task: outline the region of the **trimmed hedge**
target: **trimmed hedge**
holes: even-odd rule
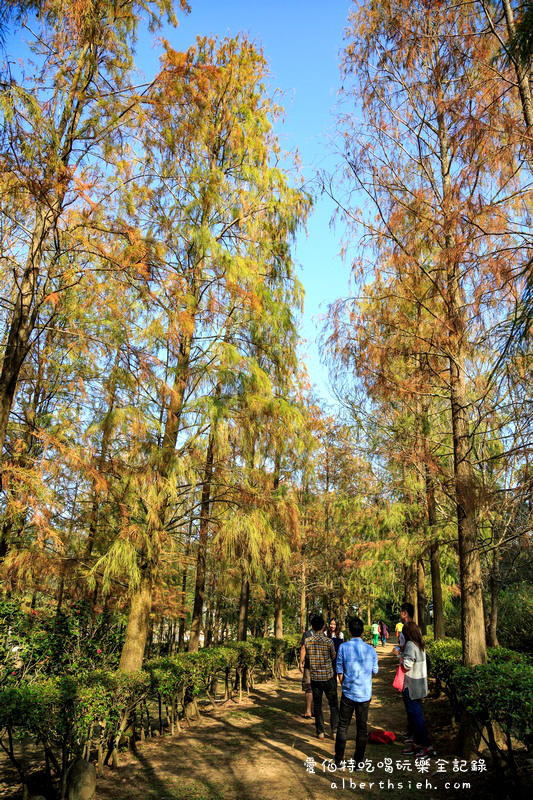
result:
[[[73,760],[80,755],[87,757],[96,749],[100,764],[111,759],[117,765],[119,744],[125,737],[132,743],[156,732],[161,735],[167,726],[171,734],[180,730],[180,720],[197,714],[196,698],[203,690],[214,706],[217,680],[223,675],[225,686],[224,698],[228,700],[236,689],[240,696],[252,687],[255,674],[260,671],[272,677],[281,677],[287,659],[293,661],[297,636],[290,639],[252,639],[245,642],[233,642],[171,657],[160,657],[146,662],[140,672],[129,674],[102,670],[60,677],[56,676],[6,686],[0,690],[0,743],[18,771],[23,786],[27,785],[27,770],[16,757],[14,743],[29,735],[42,744],[45,754],[49,780],[59,780],[59,798],[64,799],[66,772]],[[157,709],[157,721],[152,719],[154,705]]]
[[[462,665],[462,648],[460,640],[450,639],[430,643],[427,648],[431,662],[431,675],[436,678],[437,684],[448,695],[455,713],[467,711],[484,738],[497,765],[503,760],[516,776],[515,751],[517,742],[524,744],[529,749],[533,744],[533,667],[527,654],[504,648],[488,648],[488,664],[471,667]]]

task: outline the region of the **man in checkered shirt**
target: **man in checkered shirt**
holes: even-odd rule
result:
[[[325,622],[322,616],[317,615],[312,619],[311,624],[313,635],[305,640],[300,653],[300,671],[303,672],[305,656],[309,658],[314,715],[317,735],[319,739],[324,739],[325,735],[324,722],[322,708],[322,697],[325,692],[329,704],[332,735],[335,739],[338,722],[338,708],[337,685],[334,666],[336,657],[335,647],[332,640],[324,634]]]

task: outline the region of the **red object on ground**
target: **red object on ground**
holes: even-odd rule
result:
[[[368,738],[369,742],[377,744],[386,744],[393,743],[396,739],[395,734],[391,731],[380,730],[371,731]]]

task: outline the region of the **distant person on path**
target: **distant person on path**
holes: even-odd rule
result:
[[[400,620],[396,623],[395,630],[395,634],[398,640],[399,640],[400,634],[402,633],[403,625],[404,623]]]
[[[329,623],[327,636],[332,640],[335,647],[336,654],[337,653],[341,644],[344,640],[344,636],[342,631],[338,623],[335,618],[332,618]]]
[[[406,755],[415,755],[419,758],[428,758],[436,755],[436,751],[429,743],[421,700],[428,694],[425,646],[419,627],[411,620],[403,626],[405,645],[400,657],[400,662],[406,671],[404,683],[403,696],[408,718],[408,730],[412,731],[412,741],[406,740],[406,747],[402,752]]]
[[[386,645],[387,640],[388,636],[388,628],[386,624],[382,619],[379,624],[379,632],[382,646],[385,647]]]
[[[357,765],[363,761],[368,737],[367,721],[370,702],[372,695],[372,674],[378,674],[378,660],[376,650],[370,645],[362,641],[361,636],[364,629],[364,622],[356,617],[349,620],[349,630],[352,637],[349,641],[343,643],[338,652],[336,668],[342,687],[342,693],[339,714],[339,721],[335,746],[335,762],[338,768],[344,757],[348,729],[354,711],[356,722],[356,742],[354,759]]]
[[[409,622],[412,622],[414,619],[414,606],[408,602],[404,602],[400,608],[400,620],[402,624],[402,631],[400,631],[398,639],[400,648],[404,649],[403,648],[405,643],[403,631],[403,626]]]
[[[311,683],[311,678],[309,668],[309,659],[306,654],[304,661],[303,669],[299,669],[302,673],[302,690],[304,691],[306,704],[305,711],[301,716],[305,719],[312,719],[312,701],[313,699]],[[301,641],[300,648],[304,648],[305,641],[313,635],[313,631],[311,627],[308,630],[303,633]],[[309,625],[311,626],[312,620],[317,613],[313,612],[309,616]]]
[[[336,658],[335,644],[324,634],[325,622],[322,616],[315,615],[311,622],[313,633],[311,637],[306,638],[300,653],[300,671],[303,671],[306,654],[309,660],[314,713],[317,737],[322,740],[325,736],[325,732],[322,708],[322,695],[326,694],[330,710],[331,733],[335,738],[338,722],[338,708],[337,685],[334,667]]]
[[[377,647],[379,639],[379,629],[378,624],[379,623],[375,622],[371,624],[371,631],[373,640],[372,641],[373,647]]]

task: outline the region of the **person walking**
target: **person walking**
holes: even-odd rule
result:
[[[373,647],[377,647],[379,639],[379,630],[378,623],[374,621],[371,626],[372,641]]]
[[[302,672],[302,689],[305,694],[305,711],[302,715],[303,718],[310,720],[313,718],[312,713],[312,701],[313,699],[309,666],[309,659],[306,654]],[[311,625],[313,619],[316,615],[316,612],[312,612],[309,616],[309,622],[310,628],[303,633],[301,641],[300,648],[304,647],[305,641],[313,635],[313,631]]]
[[[356,617],[349,620],[349,630],[352,638],[340,646],[337,657],[336,671],[342,686],[342,693],[339,712],[339,721],[335,746],[335,764],[339,767],[344,757],[349,724],[355,712],[356,726],[355,760],[356,766],[363,762],[368,738],[368,729],[367,724],[369,707],[372,695],[372,675],[378,673],[378,660],[376,650],[361,639],[364,628],[364,622]]]
[[[387,640],[388,636],[388,628],[386,624],[382,619],[379,623],[379,630],[381,641],[382,646],[385,647],[386,645]]]
[[[322,697],[325,692],[329,704],[331,729],[333,737],[335,737],[338,724],[338,707],[337,686],[334,668],[336,657],[335,647],[332,640],[325,635],[325,622],[322,616],[313,616],[311,626],[314,634],[306,639],[301,649],[299,667],[301,672],[303,671],[306,654],[309,659],[311,683],[316,731],[318,739],[324,739],[325,735],[324,721],[322,709]]]
[[[414,755],[421,758],[428,758],[436,755],[435,749],[430,745],[421,701],[428,693],[425,645],[419,628],[413,621],[409,621],[404,626],[402,631],[405,642],[404,648],[400,656],[400,661],[405,671],[404,688],[402,693],[408,717],[408,730],[413,734],[405,740],[406,746],[402,753],[408,755]]]

